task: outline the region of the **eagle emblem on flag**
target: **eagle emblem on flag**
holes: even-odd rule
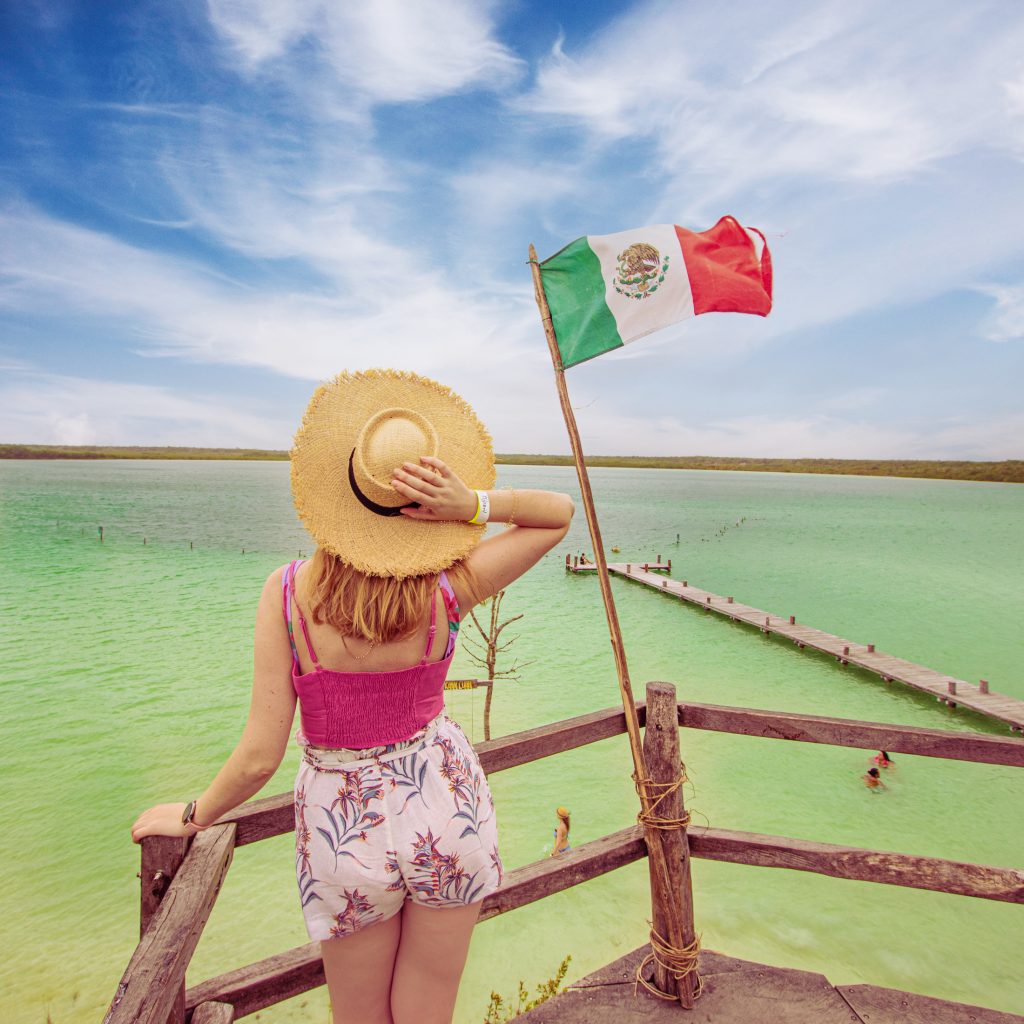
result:
[[[630,245],[618,254],[613,283],[616,292],[627,297],[640,300],[648,297],[655,292],[664,280],[669,268],[669,256],[662,257],[657,248],[647,242],[638,242]]]

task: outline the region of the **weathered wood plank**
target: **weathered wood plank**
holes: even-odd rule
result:
[[[476,749],[485,773],[490,774],[625,733],[625,716],[621,706],[598,711],[515,733],[479,744]],[[293,794],[287,793],[248,802],[219,819],[218,823],[234,823],[238,829],[236,845],[241,846],[294,830]],[[636,704],[640,725],[645,722],[645,707],[642,701]]]
[[[234,1007],[227,1003],[217,1002],[204,1002],[195,1008],[191,1016],[191,1024],[233,1024],[235,1017]]]
[[[122,977],[113,1001],[104,1019],[104,1024],[164,1024],[173,1006],[186,970],[232,859],[235,841],[235,825],[213,826],[197,836],[134,953]]]
[[[679,722],[682,727],[797,741],[829,744],[991,764],[1024,767],[1024,744],[1018,739],[826,717],[686,702],[679,702]]]
[[[506,877],[500,889],[485,900],[480,920],[485,920],[577,885],[640,859],[647,855],[640,827],[634,826],[583,844],[555,858],[549,857],[510,872]]]
[[[154,836],[145,837],[141,843],[140,896],[140,938],[144,935],[162,900],[186,855],[192,839],[188,837]],[[184,1020],[185,1006],[185,987],[182,979],[168,1015],[167,1024],[180,1024]]]
[[[140,915],[140,937],[144,935],[164,896],[186,855],[191,840],[185,837],[147,836],[141,843],[141,863],[140,876],[141,888]]]
[[[639,827],[632,827],[579,846],[569,853],[536,862],[510,872],[499,890],[485,900],[480,920],[485,920],[584,882],[646,856],[646,848]],[[318,943],[309,943],[201,983],[187,990],[186,1003],[189,1013],[201,1003],[211,1001],[231,1003],[237,1017],[242,1017],[325,983]]]
[[[187,1015],[205,1002],[225,1002],[233,1005],[236,1019],[252,1014],[281,1001],[326,984],[319,942],[312,942],[215,977],[190,988],[186,992]]]
[[[777,836],[709,828],[690,832],[689,837],[691,855],[705,859],[813,872],[834,877],[936,891],[1012,903],[1024,903],[1024,870],[959,862],[937,858],[865,849]]]
[[[479,744],[476,749],[483,768],[489,774],[625,733],[625,715],[620,706],[601,710],[506,736]],[[640,725],[645,723],[645,704],[637,701],[636,707]]]

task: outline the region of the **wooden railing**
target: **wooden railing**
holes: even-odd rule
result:
[[[234,848],[295,829],[291,793],[246,803],[191,841],[150,836],[142,842],[142,937],[123,976],[103,1024],[225,1024],[325,983],[318,943],[310,943],[210,979],[184,991],[185,972],[229,866]],[[1024,904],[1024,871],[718,828],[685,832],[690,857],[807,871],[832,876]],[[1024,768],[1024,743],[1019,739],[685,702],[676,704],[679,727],[858,748]],[[571,887],[643,858],[647,853],[641,826],[633,826],[577,847],[567,856],[542,860],[509,872],[499,890],[485,900],[481,921]],[[621,709],[607,709],[489,741],[476,747],[484,770],[490,774],[625,733],[625,718]],[[649,770],[672,770],[674,766],[648,764]],[[648,684],[649,697],[653,687],[663,694],[666,684]],[[640,724],[645,724],[645,704],[639,704]]]

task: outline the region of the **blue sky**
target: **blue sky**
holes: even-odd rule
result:
[[[775,263],[775,309],[769,318],[705,315],[567,372],[588,453],[990,459],[1024,457],[1024,4],[1003,2],[877,2],[493,4],[463,0],[387,0],[361,5],[305,0],[233,0],[100,3],[23,2],[0,7],[0,441],[288,447],[314,384],[344,368],[389,365],[416,370],[456,387],[488,423],[500,452],[568,451],[525,257],[532,241],[543,259],[576,237],[671,221],[700,231],[728,212],[766,232]]]

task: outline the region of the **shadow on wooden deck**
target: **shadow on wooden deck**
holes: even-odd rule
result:
[[[681,1024],[893,1024],[1024,1024],[1023,1016],[867,985],[833,986],[823,974],[775,967],[729,957],[712,951],[701,951],[699,972],[705,986],[692,1011],[683,1010],[677,1003],[659,999],[638,986],[634,995],[635,967],[651,948],[646,945],[574,983],[568,990],[529,1012],[515,1018],[515,1024],[654,1024],[671,1021]]]

